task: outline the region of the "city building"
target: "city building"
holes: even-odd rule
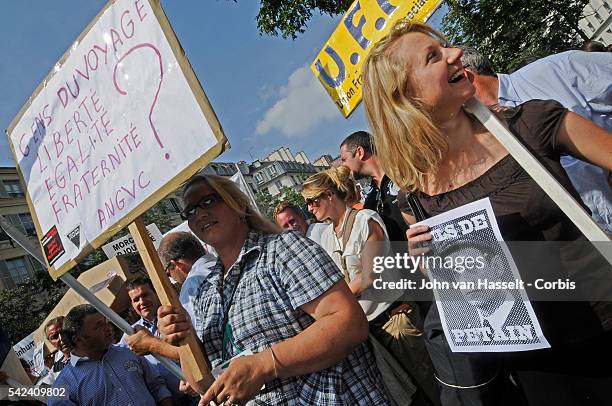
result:
[[[333,159],[330,155],[323,155],[312,163],[305,153],[301,151],[294,155],[288,147],[282,147],[269,154],[261,160],[257,160],[250,164],[243,161],[237,163],[225,162],[214,162],[206,166],[201,172],[206,173],[213,173],[221,176],[230,177],[236,173],[238,167],[247,183],[255,195],[260,191],[265,190],[273,197],[279,195],[284,187],[294,188],[299,191],[304,180],[311,175],[331,167]]]
[[[307,177],[324,169],[325,168],[315,166],[309,163],[304,163],[296,161],[267,161],[262,162],[256,161],[251,165],[251,172],[259,190],[267,190],[270,195],[274,197],[280,194],[284,187],[289,187],[297,190],[301,190],[301,186]]]
[[[329,167],[333,166],[334,162],[334,158],[330,155],[327,154],[320,157],[312,163],[314,164],[312,165],[323,167]]]
[[[27,205],[24,192],[20,183],[16,167],[0,167],[0,214],[18,230],[31,238],[34,243],[38,245],[35,227]],[[4,231],[0,228],[0,289],[11,289],[25,282],[38,271],[46,272],[45,268],[9,237]]]
[[[593,40],[599,41],[607,45],[612,45],[612,3],[608,0],[590,0],[588,4],[585,7],[583,12],[584,18],[579,21],[579,28]]]

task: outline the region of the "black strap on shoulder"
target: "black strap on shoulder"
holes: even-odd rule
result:
[[[423,208],[420,202],[413,192],[407,192],[406,197],[407,201],[418,223],[419,222],[425,220],[427,217]]]

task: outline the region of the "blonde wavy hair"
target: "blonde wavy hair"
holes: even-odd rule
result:
[[[250,230],[254,230],[266,234],[277,234],[283,231],[275,224],[258,213],[252,206],[250,200],[245,193],[241,191],[237,184],[226,178],[217,175],[207,174],[198,174],[187,181],[183,189],[183,197],[188,189],[196,183],[203,182],[207,184],[220,196],[227,206],[240,216],[244,217]]]
[[[350,174],[350,169],[345,166],[337,166],[311,176],[304,182],[301,194],[306,199],[313,199],[330,190],[334,192],[338,198],[348,205],[352,205],[358,200],[358,196],[355,183]]]
[[[375,45],[364,62],[363,73],[364,80],[363,95],[367,119],[372,130],[376,151],[385,172],[394,183],[405,190],[412,191],[423,188],[426,176],[435,174],[442,158],[448,147],[448,142],[432,121],[428,111],[416,96],[410,81],[410,73],[403,58],[395,52],[396,41],[406,34],[416,32],[428,35],[444,44],[448,41],[441,33],[426,25],[399,20],[388,35]]]

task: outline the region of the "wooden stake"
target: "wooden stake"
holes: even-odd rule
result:
[[[161,263],[160,259],[141,218],[139,217],[133,223],[129,225],[129,230],[160,300],[161,304],[173,306],[175,308],[180,308],[180,304],[177,292],[173,287]],[[204,355],[197,339],[193,333],[190,338],[179,343],[179,350],[181,355],[182,367],[189,370],[195,381],[199,381],[210,374]]]

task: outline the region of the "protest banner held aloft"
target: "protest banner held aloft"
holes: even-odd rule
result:
[[[397,2],[395,6],[387,0],[356,0],[351,5],[345,15],[311,65],[311,69],[333,100],[336,105],[345,117],[349,116],[361,101],[362,95],[362,64],[372,45],[388,34],[396,21],[405,18],[416,21],[425,22],[441,4],[442,0],[416,0]]]
[[[10,125],[7,132],[17,166],[27,190],[27,199],[53,277],[58,277],[75,265],[78,260],[136,218],[229,146],[218,121],[158,1],[110,1],[89,24],[41,83]]]

